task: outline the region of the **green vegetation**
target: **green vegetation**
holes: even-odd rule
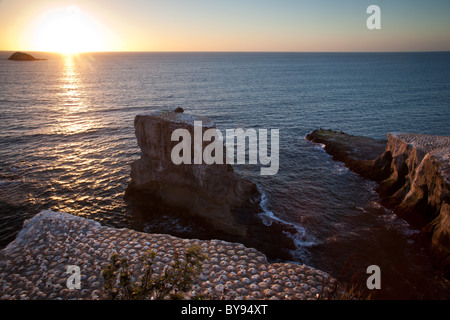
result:
[[[202,267],[201,262],[207,257],[201,251],[200,246],[192,246],[186,250],[184,258],[179,259],[178,254],[175,255],[175,261],[169,265],[167,265],[161,273],[156,273],[154,269],[154,265],[156,254],[152,251],[147,251],[142,258],[143,268],[138,281],[132,281],[138,277],[133,277],[129,269],[127,258],[121,258],[116,254],[111,255],[111,263],[105,267],[102,273],[104,281],[104,294],[106,299],[138,300],[149,299],[161,300],[164,299],[183,299],[186,292],[190,290],[193,280],[201,271]]]

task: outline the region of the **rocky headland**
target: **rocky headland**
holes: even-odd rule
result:
[[[381,141],[366,137],[354,136],[329,130],[320,129],[314,131],[306,136],[308,140],[325,145],[325,150],[337,161],[341,161],[350,169],[364,177],[378,182],[377,190],[381,197],[383,205],[388,207],[415,227],[421,230],[419,240],[428,246],[435,265],[449,278],[450,274],[450,137],[408,133],[387,133],[387,141]]]
[[[142,206],[148,205],[147,209],[140,210],[152,214],[156,205],[160,208],[168,208],[191,219],[199,221],[207,227],[215,237],[228,241],[239,242],[262,251],[272,259],[291,259],[291,250],[295,249],[294,240],[285,233],[296,233],[294,229],[277,221],[272,221],[270,225],[264,224],[259,215],[263,211],[260,205],[261,195],[254,183],[242,177],[234,171],[233,167],[225,162],[209,164],[194,164],[194,145],[192,140],[191,164],[180,163],[176,165],[172,160],[171,155],[173,148],[180,142],[171,140],[173,132],[178,129],[185,129],[194,137],[194,121],[202,121],[201,136],[204,131],[215,127],[214,122],[207,118],[184,113],[182,109],[177,109],[173,111],[160,111],[147,115],[137,115],[134,122],[136,138],[142,152],[140,158],[131,164],[131,182],[126,190],[125,195],[126,199]],[[203,142],[202,150],[210,142]]]
[[[115,254],[127,259],[132,274],[139,275],[143,268],[142,257],[144,252],[151,249],[155,254],[155,273],[163,272],[164,268],[176,259],[177,254],[182,254],[191,246],[199,246],[206,258],[202,263],[202,271],[192,284],[191,290],[184,297],[188,299],[201,295],[215,299],[316,299],[324,284],[332,286],[335,280],[322,271],[296,263],[269,263],[265,255],[252,248],[248,248],[241,244],[215,240],[183,239],[164,234],[152,234],[139,232],[124,228],[120,229],[103,226],[98,222],[69,214],[49,211],[43,211],[24,223],[23,228],[14,240],[5,248],[0,251],[0,299],[5,300],[19,299],[24,300],[33,299],[44,300],[71,299],[91,300],[106,299],[102,271],[110,262],[110,257]],[[67,284],[71,273],[67,271],[69,266],[78,266],[81,276],[79,289],[69,288]]]

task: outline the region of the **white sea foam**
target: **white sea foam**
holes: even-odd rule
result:
[[[272,211],[268,209],[268,199],[264,191],[258,186],[257,187],[261,195],[261,200],[260,205],[263,210],[260,214],[260,218],[265,225],[270,226],[274,220],[275,221],[279,222],[295,230],[297,232],[293,235],[291,232],[285,231],[283,233],[292,239],[296,248],[292,253],[294,257],[298,257],[304,260],[305,256],[304,249],[316,245],[316,241],[311,240],[311,235],[307,234],[306,229],[302,226],[288,222],[284,220],[276,215]]]
[[[325,149],[326,145],[321,143],[315,143],[315,147],[316,149],[321,151],[326,152]]]

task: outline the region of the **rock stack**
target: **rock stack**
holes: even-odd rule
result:
[[[215,123],[208,118],[187,114],[178,109],[174,111],[160,111],[147,115],[137,115],[134,124],[137,141],[142,151],[141,158],[131,164],[131,176],[132,180],[126,191],[126,198],[139,203],[147,203],[170,208],[185,215],[201,221],[213,230],[217,231],[216,236],[228,241],[240,242],[264,251],[268,256],[272,256],[290,258],[289,250],[295,248],[293,241],[283,233],[287,226],[283,226],[274,221],[271,226],[264,225],[258,215],[262,210],[260,206],[261,196],[255,183],[240,177],[228,163],[218,164],[194,164],[194,150],[191,154],[192,158],[191,164],[174,164],[171,158],[172,150],[179,141],[172,141],[172,133],[177,129],[185,129],[194,137],[194,121],[201,121],[203,132],[208,129],[215,128]],[[204,149],[210,142],[202,142]]]

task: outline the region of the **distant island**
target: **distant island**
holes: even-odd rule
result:
[[[21,61],[34,61],[47,60],[45,59],[37,59],[32,56],[32,55],[26,53],[18,52],[14,52],[8,59],[8,60]]]

